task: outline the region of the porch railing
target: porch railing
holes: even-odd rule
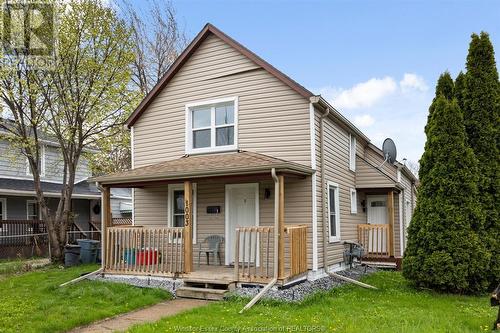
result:
[[[236,228],[235,270],[235,276],[239,281],[254,282],[264,282],[268,281],[273,277],[274,267],[274,227],[258,226],[260,227],[242,227]],[[284,258],[279,258],[283,265],[284,276],[280,277],[284,279],[296,276],[301,274],[307,272],[307,226],[303,225],[292,225],[285,227],[285,234],[284,236],[285,248]]]
[[[389,224],[358,224],[358,240],[360,244],[364,247],[365,251],[365,256],[369,258],[386,258],[390,256],[389,231]]]
[[[152,274],[165,275],[180,273],[184,272],[183,256],[184,250],[184,228],[144,227],[123,227],[109,227],[106,232],[105,267],[106,271],[139,274]]]

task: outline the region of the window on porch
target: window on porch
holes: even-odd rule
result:
[[[168,227],[184,227],[185,225],[184,196],[184,184],[169,184],[168,187]],[[196,191],[196,184],[193,184],[193,243],[196,243],[196,206],[197,198]]]

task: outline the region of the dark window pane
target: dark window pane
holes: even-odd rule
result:
[[[184,191],[180,190],[176,190],[175,192],[174,190],[174,214],[183,214],[184,212]]]
[[[330,188],[329,191],[329,202],[330,212],[334,213],[335,211],[336,213],[335,200],[335,192],[336,192],[334,188]]]
[[[336,220],[335,215],[330,215],[330,235],[335,237],[336,236]]]
[[[215,108],[216,118],[216,125],[234,124],[234,107],[232,103],[230,104],[220,105]]]
[[[374,201],[372,202],[371,203],[371,207],[384,207],[386,206],[386,202],[384,201]]]
[[[234,128],[235,127],[232,126],[228,127],[220,128],[216,129],[216,145],[218,146],[233,145],[234,143]]]
[[[174,223],[173,227],[184,227],[184,215],[174,215]]]
[[[203,130],[193,131],[193,148],[199,148],[210,147],[211,137],[211,131],[212,130],[208,129],[207,130]]]
[[[208,127],[211,125],[211,113],[210,108],[201,108],[199,109],[194,109],[192,115],[192,126],[193,128]]]

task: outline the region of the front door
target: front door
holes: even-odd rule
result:
[[[367,196],[367,214],[368,224],[388,224],[387,215],[387,196]],[[369,233],[369,240],[368,251],[373,253],[382,252],[387,252],[387,241],[388,235],[384,232],[380,228]]]
[[[236,227],[243,227],[258,226],[258,216],[259,212],[258,205],[258,183],[252,183],[250,184],[230,184],[226,185],[226,219],[225,217],[226,227],[225,256],[225,261],[226,265],[234,264],[235,259],[236,231]],[[243,255],[243,251],[250,249],[243,249],[240,245],[240,259]]]

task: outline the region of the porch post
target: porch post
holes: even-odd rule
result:
[[[110,199],[110,188],[106,186],[102,186],[102,213],[101,211],[102,216],[101,237],[101,255],[102,267],[105,268],[107,264],[107,257],[110,252],[111,248],[111,244],[109,244],[107,237],[107,233],[108,227],[112,226],[111,220],[112,222]]]
[[[192,200],[192,185],[191,181],[184,181],[184,211],[185,215],[184,226],[184,270],[187,274],[192,271],[192,224],[193,219]]]
[[[278,176],[279,184],[279,197],[278,220],[279,225],[278,240],[278,278],[280,279],[284,278],[284,272],[285,250],[285,205],[284,194],[285,196],[284,189],[284,178],[283,174]]]
[[[394,258],[394,194],[392,190],[388,192],[387,205],[388,214],[389,230],[389,242],[388,246],[389,250],[389,255]]]

